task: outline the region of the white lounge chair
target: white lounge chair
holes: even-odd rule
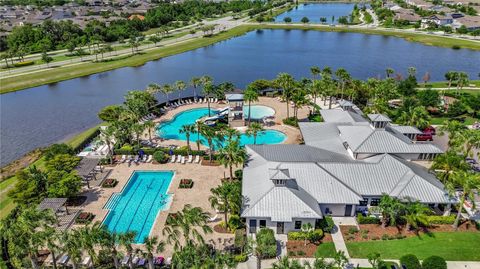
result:
[[[88,256],[83,259],[81,264],[86,267],[90,267],[92,263],[91,258]]]
[[[170,161],[170,163],[174,163],[176,159],[176,156],[174,155],[172,155]]]
[[[177,163],[181,163],[182,156],[181,155],[177,155]]]
[[[213,222],[217,221],[218,217],[218,214],[217,214],[211,218],[208,219],[208,222]]]
[[[66,265],[69,259],[69,256],[67,254],[63,254],[58,260],[58,264],[62,265]]]
[[[190,155],[188,157],[187,163],[192,163],[193,159],[193,157],[194,156]]]
[[[199,101],[200,104],[203,103],[203,98],[200,98]]]
[[[123,163],[126,161],[126,155],[122,155],[121,159],[119,160],[122,164]]]
[[[122,266],[126,266],[127,265],[129,260],[129,256],[125,256],[121,261]]]
[[[127,158],[127,163],[131,164],[130,163],[134,160],[133,159],[132,155],[128,155]]]
[[[215,98],[214,101],[214,103],[217,103],[218,102],[218,98]]]
[[[138,263],[139,259],[138,255],[137,257],[136,255],[132,260],[132,264],[135,265]]]
[[[137,165],[139,163],[140,159],[140,158],[137,154],[134,159],[134,161]]]
[[[146,163],[150,163],[152,161],[153,157],[153,155],[148,155],[148,157],[146,161]]]
[[[194,162],[197,163],[201,162],[200,161],[200,156],[198,155],[196,155],[195,160]]]
[[[145,163],[147,160],[148,156],[147,155],[143,155],[142,160],[141,161]]]
[[[182,156],[181,161],[182,164],[185,164],[186,163],[186,159],[185,156]]]

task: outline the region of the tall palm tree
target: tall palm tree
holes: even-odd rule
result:
[[[318,79],[318,77],[320,74],[321,73],[321,69],[317,66],[313,66],[310,68],[310,72],[312,76],[313,80]]]
[[[187,154],[190,155],[191,148],[190,145],[190,135],[195,132],[195,125],[191,124],[189,125],[183,125],[180,130],[179,132],[183,134],[184,133],[186,137],[187,145]]]
[[[467,73],[465,72],[458,72],[457,79],[456,77],[457,89],[457,96],[459,92],[465,85],[468,85],[469,81],[469,77]]]
[[[74,232],[75,231],[65,231],[62,236],[63,249],[67,254],[68,255],[73,267],[73,269],[77,269],[81,259],[82,251],[81,253],[82,247],[80,243],[80,242]]]
[[[449,72],[445,73],[445,78],[448,82],[448,89],[450,90],[452,82],[456,80],[457,80],[458,74],[458,72],[454,71],[447,71]]]
[[[336,268],[343,268],[350,262],[343,251],[337,251],[334,255],[333,259],[333,263],[338,267]]]
[[[208,114],[209,118],[211,116],[210,99],[212,97],[216,90],[214,85],[210,82],[207,82],[203,87],[203,93],[207,100],[208,110]]]
[[[130,269],[134,269],[135,266],[133,265],[132,260],[133,252],[133,248],[132,244],[134,243],[136,235],[136,232],[132,231],[129,231],[118,235],[120,236],[119,237],[119,244],[125,248],[127,252],[127,256],[129,257],[128,262],[129,267]]]
[[[395,71],[393,71],[395,70],[391,68],[387,68],[385,71],[386,73],[386,77],[388,78],[392,77],[390,76],[393,75]]]
[[[113,154],[112,141],[115,137],[114,138],[115,131],[114,127],[110,126],[106,126],[105,128],[101,128],[100,131],[100,138],[103,142],[103,143],[107,145],[110,164],[112,164],[113,160]]]
[[[178,92],[178,97],[179,97],[178,99],[182,98],[181,97],[181,93],[186,87],[186,83],[183,81],[180,80],[175,82],[174,86]]]
[[[57,257],[56,253],[61,249],[59,244],[60,236],[60,235],[53,227],[49,226],[45,226],[44,228],[45,234],[44,232],[44,237],[42,241],[45,242],[45,245],[48,249],[52,256],[52,264],[54,269],[57,269]]]
[[[99,243],[101,246],[106,248],[111,253],[112,257],[113,263],[116,269],[120,268],[117,246],[119,242],[119,235],[115,232],[111,232],[104,226],[102,226],[102,230],[99,237]]]
[[[163,241],[159,241],[158,237],[154,236],[150,237],[146,236],[144,240],[145,248],[147,253],[146,257],[148,261],[148,268],[151,269],[155,269],[154,261],[154,257],[153,252],[158,253],[164,251],[165,247],[165,243]]]
[[[338,68],[335,73],[335,75],[339,81],[341,86],[341,99],[343,99],[344,90],[346,83],[350,81],[351,79],[351,77],[349,73],[343,68]]]
[[[378,207],[380,208],[382,215],[382,228],[384,228],[388,225],[386,224],[395,225],[403,206],[403,205],[398,199],[385,194],[381,197]]]
[[[254,140],[254,146],[256,143],[257,135],[264,130],[263,126],[259,123],[254,122],[254,123],[251,124],[246,131],[246,134],[249,135],[253,136]]]
[[[256,88],[251,84],[250,85],[249,84],[244,92],[244,100],[248,102],[248,126],[250,126],[251,122],[251,102],[254,102],[258,101],[258,92]]]
[[[194,99],[197,100],[197,94],[196,90],[197,88],[201,83],[201,78],[199,77],[192,77],[190,81],[190,85],[193,87],[194,93]]]
[[[225,166],[225,168],[229,168],[230,175],[230,179],[233,180],[233,166],[239,165],[243,165],[246,159],[247,154],[244,148],[240,146],[239,142],[237,140],[233,140],[225,146],[220,149],[218,153],[218,159],[221,164]]]
[[[147,86],[146,91],[153,95],[154,94],[155,94],[161,91],[161,86],[156,83],[152,83]]]
[[[298,120],[298,109],[302,108],[305,105],[309,103],[309,102],[306,96],[307,93],[306,92],[303,88],[299,87],[297,87],[292,95],[292,97],[291,98],[294,105],[294,118]]]
[[[240,181],[236,180],[234,181],[223,181],[221,185],[211,189],[212,194],[209,198],[210,203],[212,208],[216,209],[221,212],[224,212],[224,219],[226,227],[228,227],[228,213],[233,214],[240,211],[242,195],[241,197],[241,185]]]
[[[275,80],[278,85],[282,88],[282,96],[285,101],[286,101],[287,111],[287,118],[290,118],[289,114],[290,100],[293,90],[295,81],[294,80],[294,79],[290,74],[286,73],[279,73],[276,78]]]
[[[448,146],[451,147],[458,147],[460,143],[461,139],[461,132],[466,129],[466,127],[458,121],[454,120],[446,120],[439,129],[440,129],[440,135],[445,135],[443,134],[448,133],[448,138],[449,138],[448,142]]]
[[[197,139],[196,142],[197,146],[197,150],[200,151],[200,142],[201,144],[200,136],[203,131],[203,130],[206,126],[203,122],[199,121],[196,121],[195,124],[196,131],[195,131],[197,135]]]
[[[401,124],[409,125],[414,126],[420,129],[424,129],[430,125],[430,117],[426,109],[422,106],[417,106],[419,107],[411,107],[401,113],[400,117],[398,118],[398,122]]]
[[[468,156],[473,157],[474,149],[480,150],[480,131],[471,129],[466,129],[461,132],[460,136],[464,146],[464,155]]]
[[[217,136],[216,132],[212,127],[204,125],[200,131],[202,135],[207,141],[207,142],[209,149],[209,153],[210,163],[214,162],[213,161],[212,159],[213,157],[213,152],[214,150],[213,146],[213,141]]]
[[[436,157],[433,162],[431,169],[440,175],[439,177],[442,182],[445,183],[449,182],[450,178],[454,171],[465,171],[469,169],[469,165],[465,162],[465,156],[457,154],[454,150],[448,150],[448,151]]]
[[[188,245],[193,245],[198,244],[202,245],[205,243],[202,234],[212,233],[212,228],[207,224],[210,217],[208,213],[203,211],[201,207],[193,207],[189,204],[186,204],[183,209],[168,217],[164,228],[162,234],[167,237],[166,242],[173,245],[176,251],[180,250],[182,247],[181,243],[183,242]]]
[[[93,264],[95,263],[96,259],[95,247],[99,241],[100,236],[103,231],[102,225],[99,221],[90,226],[85,226],[78,229],[74,230],[77,237],[82,248],[82,249],[86,250]]]
[[[135,122],[134,123],[130,125],[130,127],[131,131],[135,134],[136,144],[137,142],[137,147],[140,148],[140,141],[141,135],[144,131],[145,130],[145,126],[143,123],[139,123]]]
[[[427,215],[432,213],[432,211],[427,206],[423,204],[418,201],[411,201],[409,200],[405,205],[405,213],[402,217],[406,222],[407,223],[406,228],[407,232],[412,227],[416,230],[417,230],[419,225],[425,225],[425,226],[429,225],[429,221],[428,220]]]
[[[153,120],[148,120],[143,123],[143,124],[146,129],[147,129],[149,136],[149,141],[152,142],[152,131],[155,127],[156,126],[155,122],[151,121]]]
[[[454,229],[458,229],[460,219],[464,203],[467,198],[474,202],[474,195],[476,190],[480,188],[480,174],[469,172],[461,171],[453,172],[453,176],[450,181],[447,182],[446,187],[448,191],[449,191],[451,195],[455,195],[455,193],[458,188],[462,190],[459,191],[459,200],[458,207],[457,212],[458,210],[457,216],[453,225]],[[475,205],[475,203],[472,203],[473,208]]]
[[[162,86],[160,90],[164,95],[165,93],[167,100],[167,104],[169,104],[170,103],[169,94],[174,91],[173,90],[172,86],[168,84],[166,84]]]

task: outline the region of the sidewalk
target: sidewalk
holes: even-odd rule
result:
[[[335,223],[334,229],[331,234],[333,242],[335,246],[336,251],[343,251],[345,255],[349,260],[351,258],[350,257],[342,234],[340,229],[340,225],[344,224],[345,225],[346,224],[342,221],[347,218],[341,218],[333,217],[334,225]]]

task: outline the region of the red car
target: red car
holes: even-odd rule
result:
[[[433,137],[431,133],[422,133],[424,134],[419,134],[416,136],[416,140],[419,141],[433,141]]]
[[[423,130],[423,133],[426,134],[436,135],[436,130],[433,126],[429,126]]]

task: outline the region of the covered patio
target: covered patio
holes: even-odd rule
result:
[[[76,218],[80,210],[68,210],[67,205],[67,198],[46,198],[37,206],[38,210],[51,210],[54,214],[57,221],[56,229],[60,231],[64,231],[68,229],[72,225]]]
[[[83,158],[75,169],[80,177],[81,177],[84,182],[90,190],[91,184],[91,181],[94,186],[100,186],[103,181],[109,174],[112,170],[106,169],[101,165],[99,165],[101,159],[93,158]]]

